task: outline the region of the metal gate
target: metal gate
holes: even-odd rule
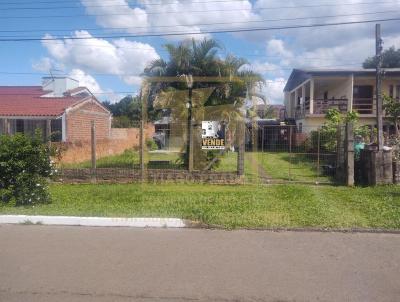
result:
[[[331,184],[336,181],[341,163],[340,156],[343,144],[340,144],[341,132],[339,128],[335,131],[323,129],[300,129],[295,125],[263,125],[258,123],[249,128],[250,138],[247,143],[248,171],[252,171],[252,176],[256,175],[258,180],[262,183],[285,183],[289,182],[298,183],[321,184]]]

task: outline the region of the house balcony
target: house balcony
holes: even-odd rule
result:
[[[313,103],[314,107],[313,114],[325,115],[330,109],[336,109],[340,112],[344,113],[348,111],[349,104],[349,100],[344,98],[340,98],[342,99],[315,99]]]
[[[353,110],[361,115],[370,115],[375,114],[375,102],[374,98],[354,98],[353,101]]]

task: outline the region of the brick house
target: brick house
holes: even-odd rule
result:
[[[77,81],[67,77],[45,77],[41,86],[0,86],[0,134],[7,134],[24,133],[31,136],[37,129],[41,129],[43,137],[52,137],[53,141],[73,142],[89,140],[91,135],[91,122],[94,121],[96,126],[96,137],[99,139],[105,139],[110,137],[111,133],[111,124],[112,116],[109,110],[103,106],[89,90],[85,87],[80,87]]]

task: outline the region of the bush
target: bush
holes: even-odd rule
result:
[[[310,147],[311,151],[316,152],[317,152],[318,148],[318,141],[319,143],[320,152],[325,152],[329,153],[336,152],[337,146],[337,127],[333,126],[323,125],[319,131],[319,135],[318,136],[318,131],[312,131],[310,136],[311,140]]]
[[[154,140],[152,139],[148,139],[147,141],[146,139],[146,144],[147,148],[149,151],[153,151],[158,149],[158,147]]]
[[[52,166],[50,158],[50,148],[42,142],[42,138],[37,134],[33,139],[22,134],[18,134],[13,136],[0,136],[0,184],[1,200],[6,203],[14,201],[17,206],[34,204],[39,203],[46,203],[50,202],[50,197],[48,192],[47,179],[52,173]]]

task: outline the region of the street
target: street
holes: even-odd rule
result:
[[[400,301],[400,235],[390,234],[362,234],[238,231],[146,229],[58,227],[27,225],[1,225],[0,230],[0,302],[17,301],[134,301],[142,302],[159,301],[163,302],[182,301],[269,301],[273,302],[312,301]]]

